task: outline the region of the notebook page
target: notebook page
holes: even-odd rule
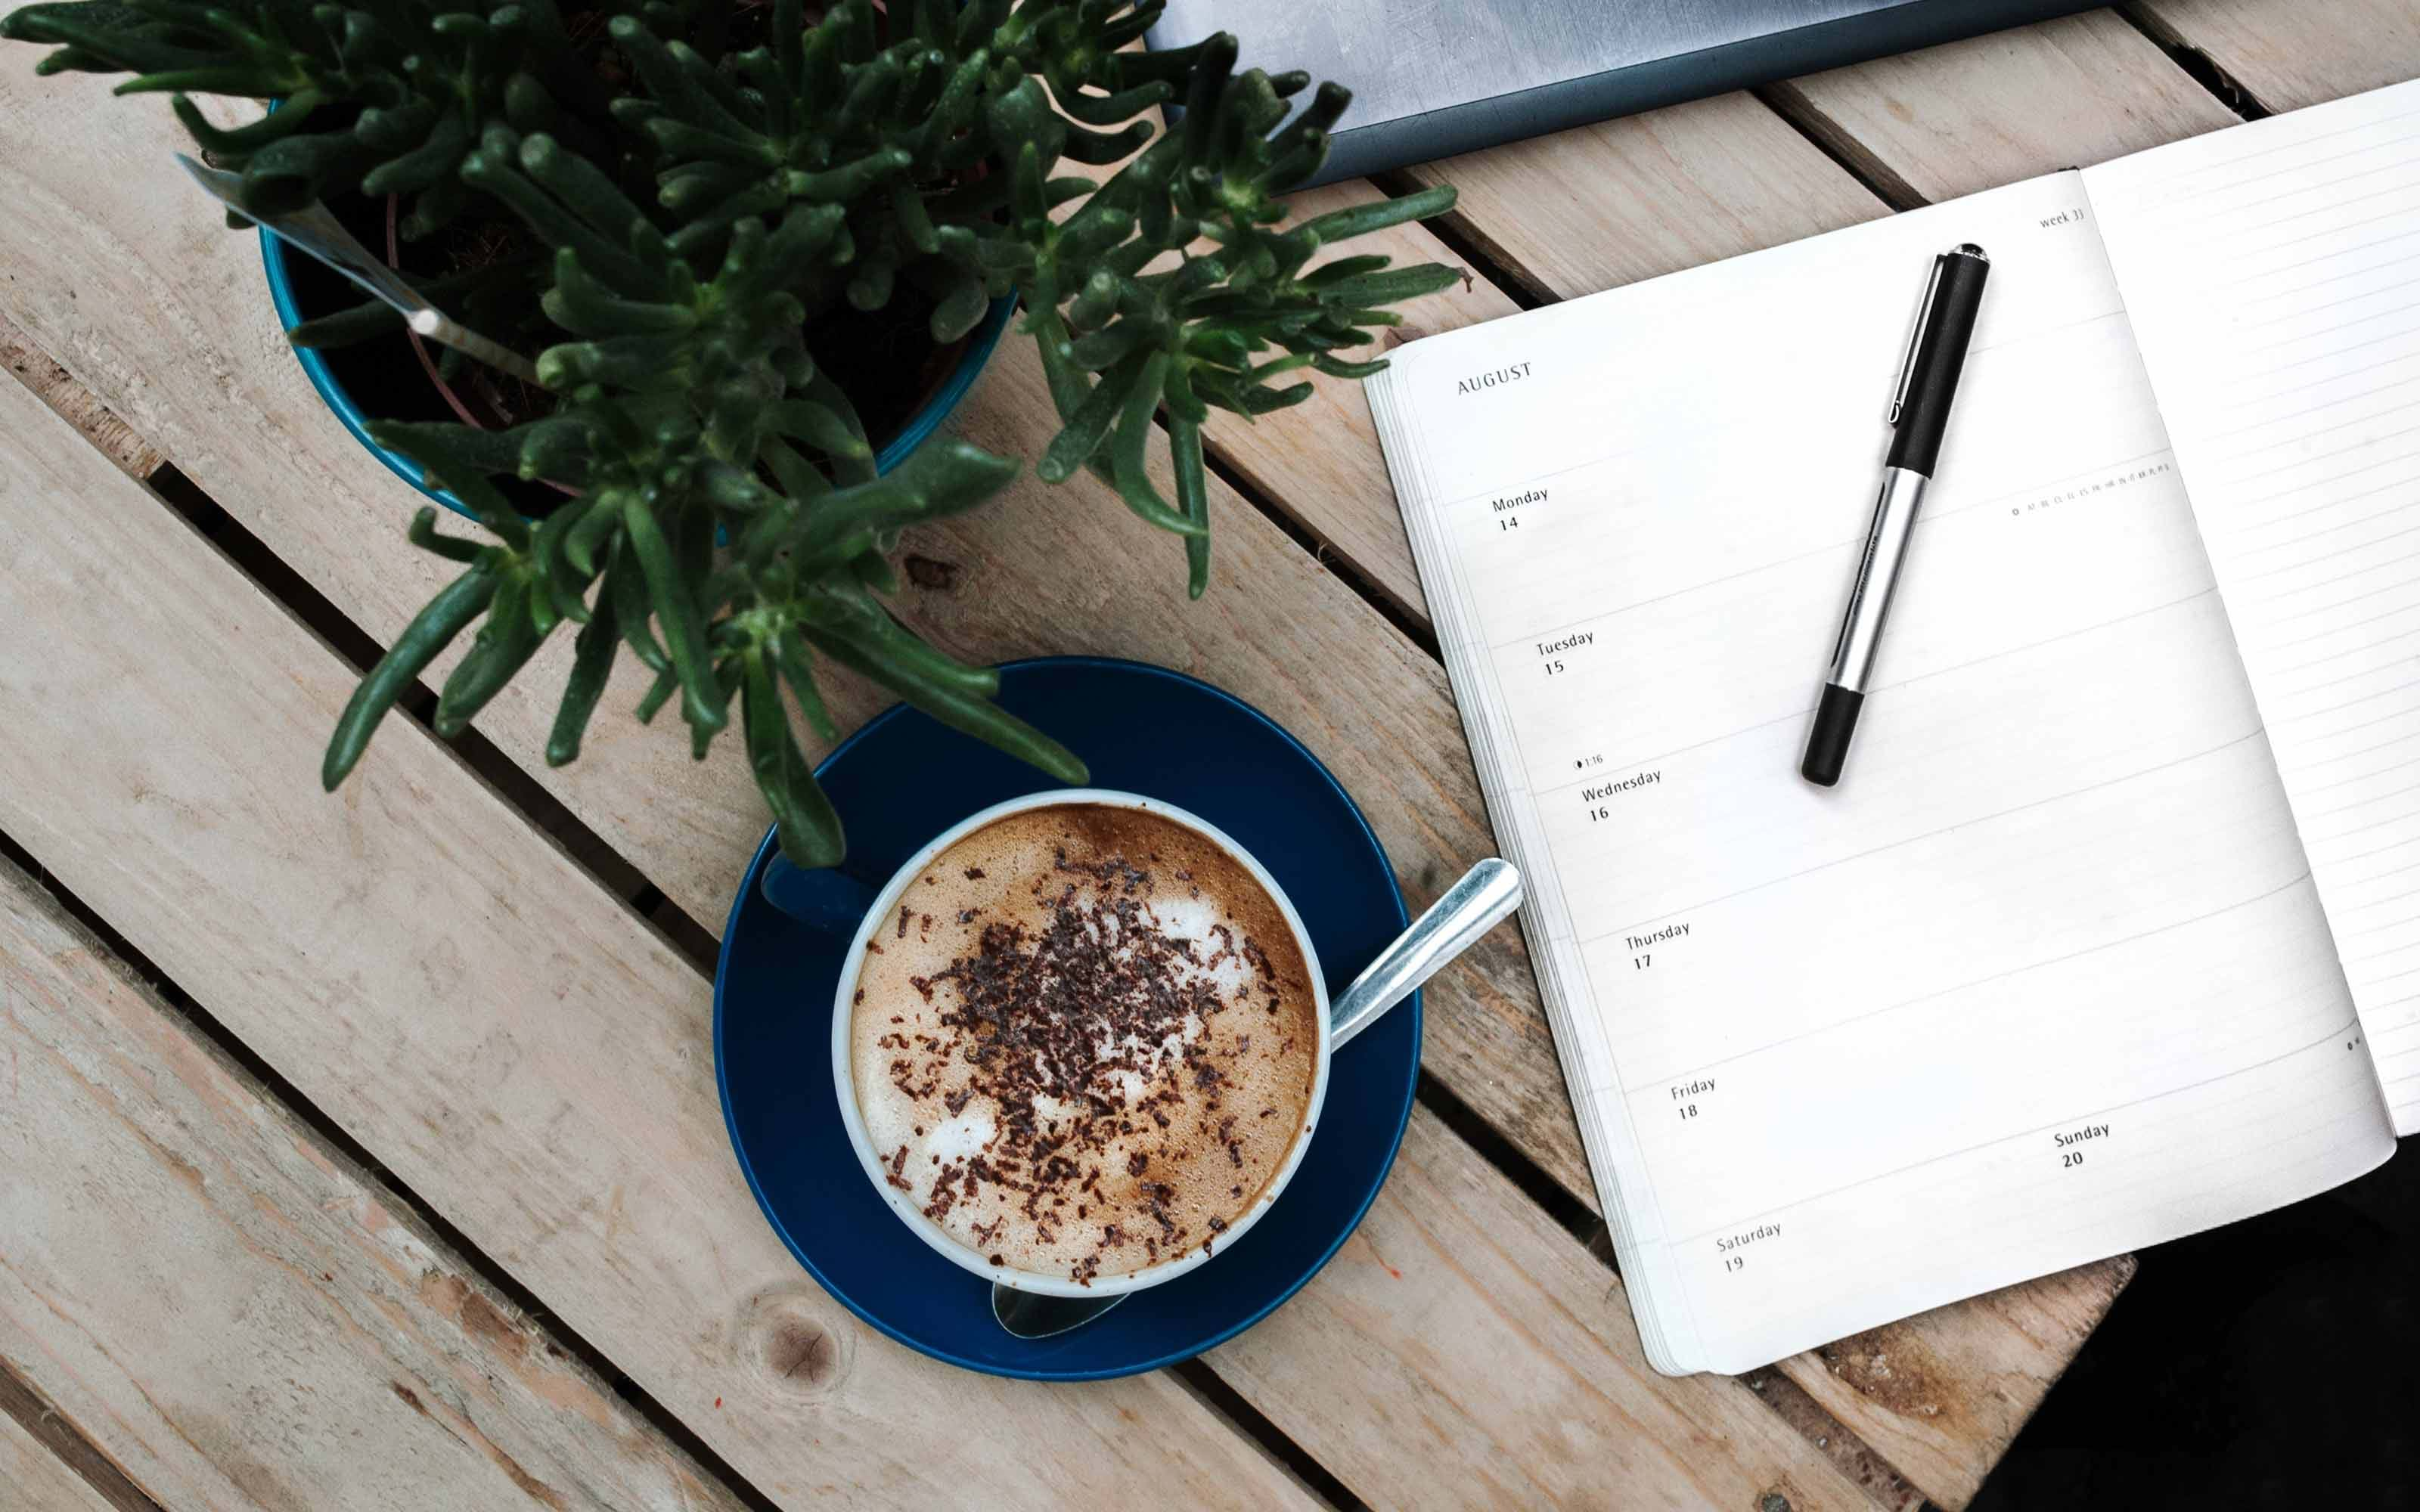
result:
[[[2085,177],[2179,456],[2398,1132],[2420,1131],[2420,82],[2219,132],[2086,171]]]
[[[1404,347],[1372,400],[1499,840],[1532,884],[1524,921],[1648,1356],[1663,1370],[1740,1370],[1954,1299],[2254,1212],[2338,1182],[2383,1159],[2393,1142],[2294,828],[2079,181],[2069,173]],[[1843,785],[1817,790],[1795,768],[1869,515],[1900,346],[1932,255],[1962,239],[1983,244],[1994,265],[1961,399]]]

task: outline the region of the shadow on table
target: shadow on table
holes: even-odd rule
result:
[[[2316,1505],[2324,1498],[2359,1507],[2420,1506],[2420,1152],[2408,1144],[2384,1166],[2349,1186],[2277,1212],[2142,1253],[2140,1273],[1974,1503],[1975,1512],[2167,1506],[2216,1508]]]

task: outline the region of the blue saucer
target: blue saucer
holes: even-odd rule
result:
[[[1001,1331],[991,1316],[986,1284],[952,1265],[908,1231],[866,1180],[841,1124],[830,1063],[832,996],[848,939],[799,924],[763,901],[757,884],[776,843],[769,832],[744,877],[727,923],[715,988],[715,1055],[726,1124],[741,1167],[771,1227],[823,1288],[876,1329],[938,1360],[999,1376],[1073,1381],[1116,1377],[1177,1363],[1220,1344],[1267,1315],[1318,1272],[1359,1222],[1389,1170],[1411,1111],[1421,1038],[1418,995],[1335,1056],[1324,1114],[1308,1154],[1276,1205],[1233,1248],[1185,1277],[1138,1293],[1095,1322],[1054,1338],[1027,1342]],[[1334,995],[1409,921],[1387,856],[1348,795],[1309,750],[1258,711],[1207,684],[1165,669],[1104,658],[1056,656],[1004,665],[999,702],[1064,743],[1090,764],[1092,784],[1161,797],[1222,827],[1273,872],[1303,919]],[[1055,784],[1045,775],[902,705],[880,715],[830,755],[816,773],[848,827],[849,872],[875,887],[942,828],[985,806]]]

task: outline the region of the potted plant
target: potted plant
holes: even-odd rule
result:
[[[442,687],[436,728],[457,734],[566,621],[579,630],[547,760],[572,761],[613,660],[625,647],[656,675],[639,717],[675,701],[700,757],[734,712],[785,854],[807,867],[838,861],[843,833],[793,734],[783,687],[828,738],[818,663],[840,666],[1072,783],[1084,778],[1073,754],[993,704],[997,674],[950,660],[895,621],[882,603],[901,531],[982,503],[1018,466],[960,440],[931,441],[880,474],[859,398],[871,378],[836,321],[911,307],[927,350],[963,340],[1006,297],[1019,301],[1063,425],[1038,462],[1046,480],[1097,473],[1137,516],[1184,539],[1191,594],[1206,586],[1210,536],[1201,429],[1214,408],[1251,417],[1308,398],[1304,369],[1355,378],[1382,365],[1342,357],[1396,320],[1387,306],[1451,284],[1453,269],[1315,255],[1358,234],[1446,209],[1446,188],[1292,222],[1280,195],[1317,169],[1348,93],[1301,75],[1239,70],[1232,36],[1161,53],[1131,49],[1160,10],[1118,0],[847,0],[813,11],[798,0],[616,0],[579,12],[528,0],[473,14],[417,0],[71,1],[14,10],[0,35],[54,45],[39,69],[132,73],[119,92],[164,91],[209,158],[240,175],[246,208],[275,214],[324,200],[392,208],[399,265],[431,301],[518,350],[535,352],[538,382],[489,424],[378,415],[364,428],[446,489],[489,538],[442,534],[429,507],[412,517],[411,540],[462,565],[365,678],[334,733],[322,779],[339,784],[398,695],[464,630],[476,637]],[[386,307],[367,304],[304,322],[294,339],[318,347],[394,333]],[[213,125],[189,94],[279,101],[243,125]],[[1173,497],[1162,497],[1145,463],[1162,446],[1172,457]],[[437,255],[466,226],[486,239],[479,258]],[[1165,132],[1142,116],[1166,104],[1183,112]]]

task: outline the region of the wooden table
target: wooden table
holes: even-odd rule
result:
[[[358,671],[434,587],[441,566],[403,542],[411,495],[338,428],[281,342],[250,238],[228,235],[177,174],[164,101],[111,102],[92,78],[33,79],[31,49],[0,52],[0,351],[21,382],[0,382],[0,1482],[46,1507],[759,1507],[836,1497],[853,1505],[1703,1505],[1759,1510],[1964,1504],[2132,1273],[2123,1257],[1915,1319],[1738,1379],[1662,1380],[1639,1357],[1525,957],[1511,930],[1431,989],[1424,1090],[1398,1166],[1356,1239],[1297,1300],[1202,1362],[1147,1378],[1058,1389],[958,1374],[866,1330],[804,1277],[758,1216],[724,1144],[707,1038],[714,928],[765,820],[734,740],[694,766],[675,734],[601,716],[576,767],[550,772],[540,759],[566,636],[454,748],[397,721],[338,797],[317,792],[318,754]],[[1419,331],[1481,319],[2420,74],[2420,14],[2405,0],[2146,0],[2142,3],[1573,131],[1402,175],[1462,187],[1451,222],[1391,234],[1392,251],[1465,262],[1471,277],[1411,313]],[[1177,550],[1081,479],[1058,492],[1034,483],[906,548],[931,561],[901,609],[948,649],[974,659],[1086,650],[1165,662],[1233,688],[1304,737],[1364,805],[1417,905],[1493,846],[1362,399],[1341,384],[1297,411],[1216,430],[1217,581],[1188,606]],[[1010,342],[972,395],[961,428],[992,449],[1032,458],[1055,428],[1030,347]],[[1305,196],[1330,205],[1375,193],[1356,183]]]

